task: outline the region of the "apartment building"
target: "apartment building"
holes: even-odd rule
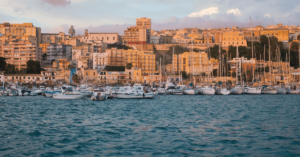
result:
[[[47,59],[43,61],[45,65],[46,64],[49,64],[54,60],[58,61],[60,59],[66,59],[70,61],[72,60],[72,46],[70,45],[59,44],[55,44],[43,43],[45,44],[40,44],[41,49],[42,47],[42,52],[47,54]]]
[[[39,45],[41,42],[41,28],[35,26],[31,23],[15,24],[13,24],[6,22],[0,24],[0,33],[9,36],[31,36],[36,38],[36,43],[34,43],[32,44]]]
[[[120,44],[121,42],[120,37],[118,33],[88,33],[88,30],[86,30],[85,35],[80,38],[80,42],[82,42],[87,43],[91,41],[100,43],[115,44],[115,43]]]
[[[144,73],[154,73],[155,71],[155,54],[153,54],[153,51],[146,51],[134,50],[130,49],[128,50],[112,48],[113,49],[108,49],[106,50],[107,56],[107,65],[120,66],[125,66],[129,63],[131,63],[133,68],[140,68],[143,72]]]
[[[237,31],[230,31],[228,32],[224,32],[223,35],[223,42],[222,46],[225,47],[227,47],[231,45],[235,46],[239,45],[237,46],[247,46],[247,42],[244,36],[241,32]]]
[[[98,69],[103,70],[107,64],[107,53],[93,53],[93,69]]]
[[[136,26],[132,26],[128,28],[124,32],[124,43],[127,44],[150,44],[151,30],[146,28],[147,27],[143,27],[141,28]]]
[[[143,18],[140,18],[136,19],[136,26],[139,27],[145,27],[150,30],[151,30],[151,18],[141,17]]]
[[[14,42],[10,42],[7,44],[0,44],[0,56],[3,57],[7,58],[6,60],[7,64],[10,64],[16,66],[14,67],[20,70],[21,69],[27,68],[27,64],[26,62],[30,60],[39,61],[41,62],[42,60],[42,49],[38,46],[28,41],[16,41]]]
[[[289,41],[289,29],[279,28],[276,28],[272,29],[265,29],[261,31],[260,30],[260,35],[264,35],[268,37],[269,35],[269,37],[273,36],[279,39],[277,40],[280,41]]]
[[[174,57],[172,61],[172,64],[168,64],[166,67],[166,71],[171,74],[175,72],[176,73],[178,73],[184,71],[189,74],[199,75],[201,73],[205,73],[203,72],[210,73],[214,70],[212,69],[218,69],[218,60],[214,58],[208,59],[208,57],[207,53],[202,52],[198,53],[194,52],[184,52],[184,53],[176,55],[174,55]]]

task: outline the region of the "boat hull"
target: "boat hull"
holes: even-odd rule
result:
[[[232,88],[230,92],[232,92],[229,94],[234,95],[240,95],[244,92],[243,91],[242,89],[238,89],[234,88],[233,90]]]
[[[199,92],[196,90],[184,90],[183,93],[185,95],[195,95]]]
[[[56,99],[83,99],[87,96],[80,94],[53,94],[53,98]]]
[[[263,90],[262,89],[261,94],[269,94],[273,95],[277,94],[277,90]]]
[[[215,95],[215,89],[203,89],[199,91],[199,94],[202,95]]]
[[[261,89],[252,88],[250,89],[245,89],[244,93],[250,95],[260,95],[261,93]]]
[[[153,99],[154,97],[154,95],[152,94],[144,94],[138,93],[140,94],[124,94],[118,95],[118,98],[121,99]]]

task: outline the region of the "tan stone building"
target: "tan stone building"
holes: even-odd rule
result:
[[[15,24],[11,24],[7,22],[3,22],[5,23],[0,24],[0,33],[9,36],[16,36],[14,37],[21,36],[27,36],[27,37],[31,36],[36,38],[36,43],[34,43],[32,44],[39,45],[41,42],[41,28],[35,26],[31,23]]]
[[[146,28],[151,30],[151,18],[141,17],[143,18],[140,18],[136,19],[136,26],[139,27],[146,27]]]
[[[260,30],[260,35],[264,35],[268,37],[268,36],[272,37],[270,36],[275,36],[277,39],[278,37],[278,41],[289,41],[289,29],[279,28],[275,29],[265,29],[261,31]]]
[[[15,42],[10,42],[6,44],[0,44],[0,56],[3,57],[7,58],[6,60],[7,64],[10,64],[16,66],[14,67],[20,70],[21,69],[27,68],[27,63],[25,63],[29,60],[40,61],[41,66],[42,65],[42,61],[41,63],[42,57],[42,51],[40,47],[28,41],[19,41]]]
[[[247,42],[244,37],[244,36],[241,32],[237,31],[230,31],[228,32],[224,32],[223,35],[223,40],[222,45],[223,47],[227,47],[231,45],[236,46],[236,45],[241,46],[247,46]]]

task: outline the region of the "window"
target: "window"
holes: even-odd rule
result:
[[[109,40],[109,37],[107,37],[107,40]]]
[[[115,37],[113,37],[113,40],[115,40]]]
[[[27,78],[30,79],[30,77]]]

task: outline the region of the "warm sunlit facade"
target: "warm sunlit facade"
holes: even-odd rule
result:
[[[231,31],[227,32],[224,32],[223,35],[223,40],[222,45],[223,47],[227,47],[231,45],[236,46],[236,45],[241,46],[247,46],[247,41],[245,39],[243,34],[238,31]]]
[[[212,72],[213,69],[217,69],[218,67],[218,60],[214,58],[208,59],[208,57],[207,53],[201,52],[202,53],[190,52],[185,52],[182,54],[174,55],[173,62],[172,64],[168,64],[166,69],[168,73],[172,73],[174,67],[174,72],[178,73],[184,71],[187,73],[192,73],[190,74],[198,75],[201,73],[208,72]]]
[[[8,59],[6,59],[7,64],[10,64],[16,66],[14,67],[20,70],[21,69],[27,68],[27,64],[26,62],[30,60],[36,61],[40,61],[41,64],[42,53],[41,48],[33,44],[28,41],[20,41],[16,42],[10,42],[7,44],[0,44],[0,57],[4,57]]]

